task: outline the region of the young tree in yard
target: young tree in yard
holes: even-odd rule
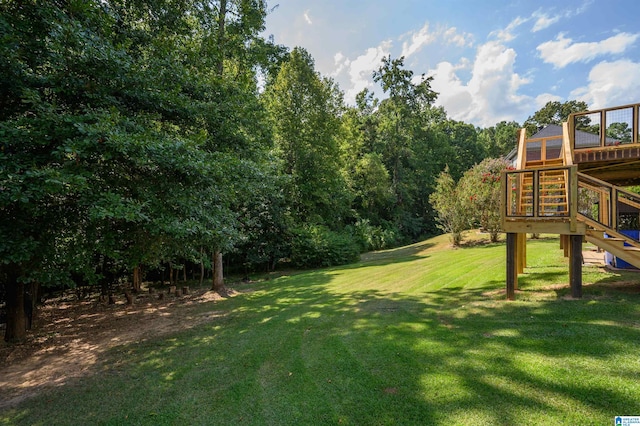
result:
[[[463,197],[456,183],[451,176],[447,167],[437,178],[435,191],[431,195],[429,199],[438,216],[439,227],[446,233],[451,233],[450,238],[451,242],[455,247],[461,244],[463,231],[468,229],[470,218],[469,203]]]
[[[484,230],[490,234],[490,241],[496,242],[501,231],[501,217],[500,213],[501,197],[500,191],[501,187],[500,181],[502,172],[509,167],[509,163],[503,159],[490,159],[483,160],[480,164],[476,165],[465,173],[458,184],[457,190],[461,198],[470,205],[467,210],[471,213],[471,224],[479,224]]]

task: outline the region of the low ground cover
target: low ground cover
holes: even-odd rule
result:
[[[576,301],[569,297],[567,265],[556,239],[546,238],[529,242],[527,268],[515,302],[504,301],[505,244],[486,244],[480,235],[467,235],[468,245],[458,249],[448,248],[446,236],[399,249],[367,254],[355,265],[269,277],[235,285],[236,297],[187,304],[150,319],[173,319],[172,329],[161,335],[150,334],[100,351],[85,374],[47,388],[22,402],[0,408],[0,424],[370,424],[611,424],[615,415],[640,414],[640,274],[584,266],[584,298]]]

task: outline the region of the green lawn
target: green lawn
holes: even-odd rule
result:
[[[528,242],[528,265],[515,302],[504,301],[505,244],[477,245],[455,250],[446,247],[444,236],[412,246],[363,256],[362,263],[345,267],[305,272],[235,287],[244,293],[226,300],[201,305],[201,310],[225,313],[210,323],[172,336],[114,349],[103,358],[104,366],[97,374],[60,387],[0,413],[0,424],[90,424],[345,425],[441,425],[614,424],[615,415],[640,415],[640,274],[612,273],[585,266],[583,300],[569,299],[568,268],[556,238]]]

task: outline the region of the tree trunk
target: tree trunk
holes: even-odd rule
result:
[[[223,295],[225,289],[224,285],[223,268],[223,259],[222,254],[219,250],[215,250],[213,256],[212,263],[213,269],[212,290],[213,290]]]
[[[136,266],[133,271],[133,288],[134,292],[139,293],[141,290],[141,273],[140,266]]]
[[[205,269],[204,262],[204,252],[202,247],[201,249],[200,268],[200,286],[202,286],[204,282]]]
[[[26,321],[25,310],[24,283],[18,281],[19,273],[19,269],[17,265],[10,263],[6,269],[7,280],[5,284],[7,312],[7,321],[4,340],[11,343],[24,341],[26,338]]]

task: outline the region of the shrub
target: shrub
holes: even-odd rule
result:
[[[393,226],[389,224],[385,226],[377,226],[371,225],[369,219],[362,219],[357,221],[353,229],[353,234],[360,246],[362,252],[391,248],[397,246],[400,241],[399,231]]]
[[[323,226],[311,225],[307,225],[293,230],[293,237],[291,249],[291,263],[293,267],[306,268],[324,267],[344,264],[357,261],[359,258],[360,251],[355,238],[349,234],[334,232]]]

